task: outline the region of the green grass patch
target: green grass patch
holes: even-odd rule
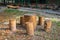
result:
[[[31,14],[33,12],[30,12],[20,11],[16,9],[8,9],[8,8],[4,10],[4,13],[9,16],[14,16],[12,15],[19,16],[26,14]]]
[[[57,26],[60,26],[60,21],[56,21],[58,20],[55,18],[51,18],[51,20],[54,24],[55,22]]]
[[[56,18],[51,18],[52,23],[53,22],[56,22]]]
[[[11,15],[9,16],[17,15],[15,16],[23,15],[25,13],[22,11],[20,11],[16,9],[5,9],[4,11],[6,15]]]
[[[55,23],[58,25],[56,26],[60,26],[60,21]]]
[[[32,14],[34,12],[30,12],[26,11],[28,12],[24,11],[20,11],[17,9],[5,8],[7,9],[3,9],[5,10],[0,14],[3,15],[5,19],[8,18],[6,19],[11,18],[16,18],[24,15],[25,14]]]

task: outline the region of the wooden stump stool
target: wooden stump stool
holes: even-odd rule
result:
[[[13,31],[16,31],[16,19],[10,19],[9,22],[10,29]]]
[[[24,19],[24,16],[21,16],[20,19],[20,25],[24,26],[24,21],[25,23]]]
[[[26,14],[28,15],[24,15],[25,21],[26,22],[32,22],[35,30],[36,28],[37,23],[36,16],[37,15]]]
[[[33,23],[31,22],[27,22],[25,23],[27,34],[33,36],[34,34],[34,30]]]
[[[42,17],[39,17],[39,19],[38,24],[42,26],[43,24],[44,26],[44,17],[40,16]]]
[[[37,24],[37,20],[36,16],[32,16],[31,19],[33,23],[34,29],[36,29]]]
[[[51,27],[52,23],[51,20],[45,20],[44,26],[44,30],[47,32],[50,32]]]

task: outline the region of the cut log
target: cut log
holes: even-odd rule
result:
[[[18,9],[20,7],[18,6],[7,5],[8,8]]]
[[[33,22],[27,22],[25,23],[27,34],[33,36],[34,35],[34,31]]]
[[[38,24],[42,26],[43,24],[44,26],[44,17],[40,16],[42,17],[39,17],[39,19]]]
[[[24,16],[21,16],[20,19],[20,25],[24,26],[25,20],[24,21]]]
[[[9,22],[9,26],[12,31],[16,31],[16,19],[10,19]]]
[[[26,14],[28,15],[24,15],[24,18],[25,22],[32,22],[35,30],[37,25],[36,15]]]
[[[51,32],[50,31],[52,24],[51,20],[45,20],[44,26],[44,30],[47,32]]]

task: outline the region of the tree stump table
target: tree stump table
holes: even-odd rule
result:
[[[36,15],[32,14],[25,14],[24,17],[25,22],[32,22],[33,24],[35,30],[37,25],[37,20]]]

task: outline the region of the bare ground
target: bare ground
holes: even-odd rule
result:
[[[51,32],[47,33],[49,32],[45,32],[43,26],[38,25],[35,31],[35,35],[34,36],[30,36],[26,34],[26,29],[20,25],[18,23],[17,27],[17,31],[15,32],[14,32],[7,30],[3,31],[5,30],[0,30],[0,40],[60,40],[60,27],[55,24],[57,23],[53,23],[51,30]]]
[[[43,30],[44,29],[43,26],[38,25],[36,29],[34,34],[36,34],[34,36],[30,36],[26,34],[26,29],[21,26],[22,25],[17,25],[17,31],[15,32],[13,32],[9,30],[0,30],[0,40],[60,40],[60,27],[56,25],[56,22],[53,22],[51,30],[52,31],[48,33]],[[60,16],[50,14],[46,14],[45,12],[45,14],[39,13],[37,14],[39,15],[50,18],[58,18],[59,20]],[[6,26],[6,25],[5,24],[5,26]]]

